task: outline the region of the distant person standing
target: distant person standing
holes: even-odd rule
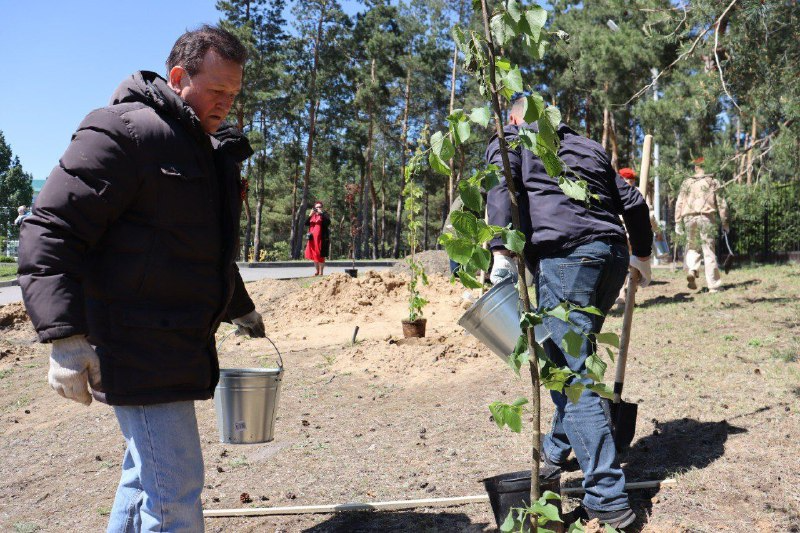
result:
[[[305,258],[314,262],[315,268],[315,272],[314,276],[322,276],[324,270],[325,258],[329,255],[330,243],[330,218],[323,208],[323,203],[318,201],[315,204],[309,216],[304,224],[310,228],[307,235],[308,240],[305,252]]]
[[[17,216],[13,223],[16,226],[20,226],[22,222],[25,218],[31,214],[28,210],[26,206],[18,206],[18,218]]]
[[[701,157],[694,160],[694,175],[685,180],[681,186],[675,209],[675,220],[676,232],[680,235],[685,233],[687,241],[684,265],[687,275],[688,289],[697,289],[696,279],[698,275],[702,260],[705,265],[705,274],[709,292],[717,292],[722,285],[714,246],[715,242],[717,222],[717,212],[724,232],[729,232],[727,204],[719,192],[722,184],[711,175],[704,173],[703,165],[704,159]],[[699,250],[698,242],[702,248],[702,258]]]

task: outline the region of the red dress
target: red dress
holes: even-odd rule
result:
[[[315,213],[311,215],[309,222],[309,232],[311,236],[308,241],[305,251],[305,258],[318,263],[325,263],[325,258],[322,254],[322,215]]]

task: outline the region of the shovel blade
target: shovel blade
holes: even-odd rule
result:
[[[609,407],[612,433],[617,451],[622,452],[626,451],[630,446],[634,437],[638,410],[638,404],[621,401],[618,403],[609,402]]]

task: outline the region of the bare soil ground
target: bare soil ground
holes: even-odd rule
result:
[[[248,285],[272,337],[282,352],[286,369],[275,441],[265,444],[240,446],[219,444],[212,401],[196,404],[207,470],[204,506],[209,509],[302,505],[474,495],[483,493],[481,478],[528,467],[529,432],[518,435],[497,428],[490,420],[487,404],[499,399],[511,400],[529,392],[528,378],[517,379],[504,363],[455,325],[462,310],[461,289],[436,275],[424,291],[427,298],[428,338],[415,341],[401,340],[400,319],[405,315],[406,279],[401,272],[385,272],[352,279],[337,274],[312,282],[263,280]],[[735,270],[725,277],[726,290],[716,294],[687,290],[681,273],[658,269],[654,285],[642,291],[635,316],[625,397],[640,404],[636,440],[622,462],[630,481],[676,477],[676,487],[630,493],[640,517],[631,532],[800,531],[800,268],[793,266]],[[110,407],[95,403],[88,408],[61,399],[46,386],[47,347],[39,345],[20,303],[0,307],[0,531],[101,531],[105,527],[119,473],[124,444]],[[356,532],[401,531],[482,532],[495,528],[488,503],[445,508],[376,513],[206,519],[208,531]],[[267,341],[231,338],[221,348],[222,367],[272,366],[274,358]],[[621,318],[611,315],[606,329],[619,331]],[[564,484],[578,484],[580,471],[564,477]],[[350,344],[355,325],[360,328],[356,345]],[[545,426],[552,411],[545,400]],[[252,503],[241,503],[242,493],[249,493]]]

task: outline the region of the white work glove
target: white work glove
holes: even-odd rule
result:
[[[241,335],[247,335],[254,338],[261,338],[266,337],[265,328],[262,317],[255,309],[244,316],[232,319],[232,323],[238,326],[235,334],[238,336]]]
[[[493,264],[490,276],[490,280],[493,285],[498,284],[506,278],[510,276],[516,284],[518,277],[518,272],[515,260],[514,258],[506,255],[498,254],[493,255]]]
[[[94,349],[83,334],[52,341],[48,379],[50,386],[63,397],[73,400],[88,406],[92,401],[92,397],[88,389],[89,384],[95,389],[99,388],[101,375],[99,359]]]
[[[639,280],[639,286],[644,287],[648,286],[652,279],[650,258],[648,257],[646,261],[643,261],[637,257],[632,255],[630,258],[630,267],[638,271],[640,275]]]

